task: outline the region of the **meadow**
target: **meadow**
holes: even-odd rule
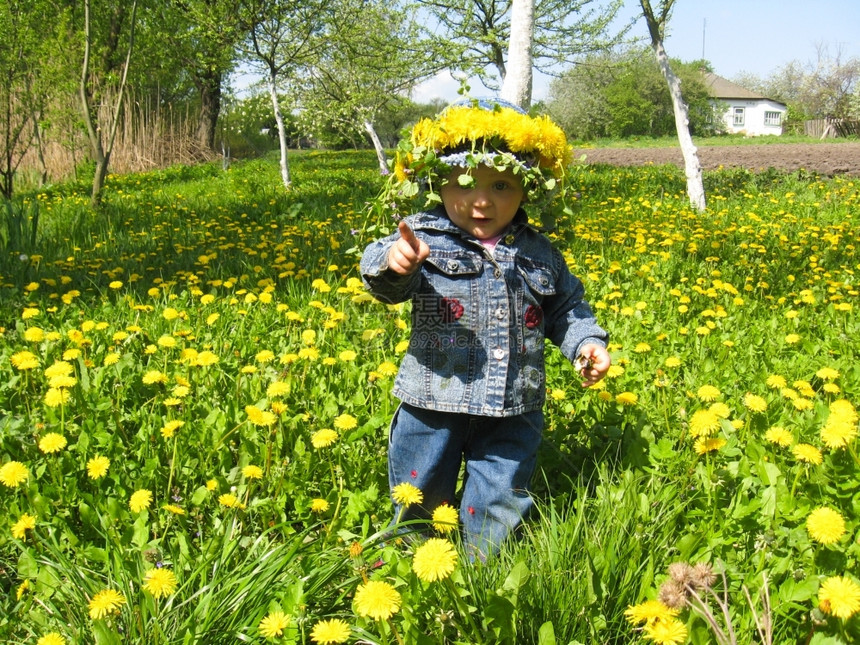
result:
[[[858,457],[860,220],[860,181],[798,172],[723,170],[705,173],[710,208],[699,214],[688,208],[682,171],[672,167],[577,166],[571,171],[577,198],[552,234],[610,335],[614,367],[600,387],[583,390],[572,367],[548,346],[547,428],[534,490],[539,512],[497,558],[471,564],[460,549],[457,530],[440,515],[428,542],[393,540],[385,457],[388,421],[397,404],[389,392],[408,337],[409,307],[381,305],[366,294],[356,271],[362,245],[391,226],[367,211],[381,184],[373,154],[305,152],[292,156],[293,191],[282,191],[275,160],[176,168],[108,178],[102,210],[90,211],[87,183],[55,185],[6,206],[0,277],[0,640],[9,643],[439,643],[598,644],[760,643],[847,644],[860,640],[860,461]]]

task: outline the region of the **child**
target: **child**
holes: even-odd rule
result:
[[[532,118],[508,103],[483,101],[449,107],[434,120],[424,119],[413,128],[410,140],[403,142],[389,189],[390,194],[415,195],[420,181],[432,207],[400,221],[397,232],[366,247],[360,269],[369,292],[385,303],[413,302],[411,340],[395,381],[394,394],[402,401],[391,423],[388,458],[390,487],[406,482],[422,490],[423,504],[395,509],[402,519],[428,518],[440,504],[453,504],[461,462],[466,461],[459,513],[466,542],[480,558],[492,553],[533,507],[528,490],[544,425],[542,409],[545,398],[544,338],[549,338],[580,371],[586,388],[600,380],[610,367],[606,332],[598,326],[585,299],[581,282],[570,273],[561,254],[545,237],[529,226],[522,203],[538,204],[543,199],[549,209],[570,159],[570,150],[560,129],[546,118]]]

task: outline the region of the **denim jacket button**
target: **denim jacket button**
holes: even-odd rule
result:
[[[495,313],[497,318],[500,320],[504,320],[506,316],[506,312],[505,312],[504,308],[500,307],[498,308],[497,308]]]
[[[539,279],[540,284],[543,286],[547,286],[549,283],[549,279],[545,276],[541,276]]]
[[[457,271],[459,267],[459,263],[455,261],[450,261],[447,263],[447,267],[449,271]]]
[[[505,351],[501,348],[497,348],[493,350],[493,357],[498,360],[499,360],[503,359],[505,355]]]
[[[502,272],[500,268],[496,268],[494,271],[494,274],[495,278],[499,278],[502,276]]]
[[[504,240],[505,244],[509,245],[513,244],[515,240],[515,236],[513,234],[509,234],[505,236]]]

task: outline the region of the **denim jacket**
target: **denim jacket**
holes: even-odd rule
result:
[[[527,224],[526,213],[520,210],[492,253],[481,242],[452,223],[441,208],[409,216],[406,221],[418,237],[429,245],[430,255],[417,272],[404,277],[388,269],[387,255],[399,232],[370,244],[364,251],[360,266],[365,285],[377,299],[392,304],[412,299],[412,336],[394,384],[394,395],[409,405],[441,411],[488,416],[511,416],[542,408],[545,398],[544,338],[549,338],[571,362],[585,343],[607,344],[608,334],[598,325],[584,296],[583,284],[570,273],[560,252],[552,247],[550,241]]]

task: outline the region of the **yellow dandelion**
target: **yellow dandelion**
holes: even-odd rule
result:
[[[787,383],[786,379],[782,376],[778,375],[770,375],[766,380],[766,385],[774,389],[782,389],[786,387]]]
[[[88,461],[86,466],[88,475],[91,479],[96,480],[106,475],[110,465],[110,459],[104,456],[96,455]]]
[[[377,581],[371,580],[359,586],[355,593],[354,600],[355,609],[357,614],[377,620],[386,620],[399,611],[401,603],[401,597],[398,591],[390,584],[384,581]]]
[[[750,393],[746,393],[743,400],[743,403],[746,408],[753,412],[758,413],[764,412],[767,408],[767,402],[760,396]]]
[[[322,645],[332,645],[344,643],[349,639],[351,632],[349,624],[345,620],[335,618],[322,620],[316,623],[312,629],[310,636],[313,641]]]
[[[67,440],[63,435],[56,433],[49,433],[40,439],[38,446],[41,451],[46,454],[50,454],[58,452],[64,449],[67,444]]]
[[[691,436],[696,437],[710,436],[720,428],[720,419],[711,409],[702,409],[695,412],[690,419],[689,428]]]
[[[282,397],[290,392],[290,387],[288,383],[281,381],[273,381],[267,388],[267,397],[272,398]]]
[[[645,625],[643,633],[645,637],[651,640],[658,645],[680,645],[687,642],[688,634],[685,624],[675,618],[664,620],[658,620]]]
[[[336,429],[343,431],[351,430],[357,427],[358,423],[356,418],[349,414],[342,414],[335,418],[333,424]]]
[[[630,623],[637,625],[644,623],[647,624],[660,620],[668,620],[678,615],[678,610],[670,608],[658,600],[647,600],[642,603],[628,607],[624,612],[625,616]]]
[[[152,568],[147,571],[144,577],[143,588],[157,599],[174,593],[178,585],[176,577],[172,570],[168,568]]]
[[[720,391],[717,387],[710,385],[702,385],[697,391],[697,397],[701,400],[705,402],[709,402],[714,401],[722,395]]]
[[[828,507],[819,507],[811,512],[806,521],[806,527],[809,534],[812,539],[822,544],[829,545],[838,542],[845,532],[845,524],[844,519],[840,513]]]
[[[803,462],[813,465],[820,465],[823,460],[822,452],[817,448],[809,444],[802,443],[794,446],[792,452],[797,460]]]
[[[625,391],[620,393],[616,397],[616,402],[624,406],[633,406],[637,404],[638,400],[638,395],[632,392]]]
[[[23,463],[16,461],[9,461],[0,468],[0,483],[3,483],[6,487],[13,488],[26,481],[29,477],[29,471]]]
[[[273,361],[275,357],[275,353],[270,350],[262,350],[255,355],[255,360],[260,363],[267,363]]]
[[[683,362],[677,357],[668,357],[664,362],[665,367],[670,368],[675,368],[680,366]]]
[[[219,496],[218,500],[221,505],[227,508],[236,508],[241,510],[246,508],[245,504],[239,501],[239,500],[234,494],[230,493],[226,493]]]
[[[185,515],[186,513],[184,509],[177,505],[173,504],[166,504],[161,507],[164,509],[175,515]]]
[[[277,421],[277,416],[271,412],[263,410],[253,405],[249,405],[244,408],[249,420],[254,426],[269,426],[274,425]]]
[[[824,367],[819,369],[816,373],[817,377],[822,380],[833,380],[837,379],[840,375],[839,371],[833,368],[829,367]]]
[[[142,380],[143,383],[148,385],[157,384],[161,384],[166,383],[168,379],[166,375],[158,370],[149,370],[143,375]]]
[[[27,530],[34,530],[36,523],[36,517],[25,513],[20,516],[18,521],[13,525],[11,531],[14,538],[20,540],[25,538]]]
[[[119,613],[120,607],[127,602],[124,596],[118,591],[111,589],[105,589],[95,594],[88,604],[90,618],[94,620],[101,619],[111,614]]]
[[[161,428],[160,433],[164,439],[168,439],[173,437],[177,429],[181,428],[184,424],[184,421],[178,420],[169,421]]]
[[[452,532],[457,529],[459,516],[457,509],[447,504],[443,503],[435,509],[432,514],[432,522],[435,529],[441,533],[446,534]]]
[[[774,426],[765,431],[765,439],[770,442],[781,447],[787,447],[791,445],[793,441],[793,437],[791,433],[779,426]]]
[[[847,577],[834,576],[826,579],[822,584],[818,591],[819,606],[823,612],[844,620],[849,619],[860,610],[860,586],[853,580]]]
[[[727,444],[726,440],[720,437],[699,437],[694,444],[694,451],[700,455],[710,452],[714,452],[719,450]]]
[[[37,356],[31,352],[27,351],[22,351],[14,353],[10,358],[10,361],[15,368],[21,371],[25,371],[34,369],[39,367],[39,361]]]
[[[453,545],[449,540],[440,538],[430,538],[416,550],[413,559],[412,568],[420,580],[427,582],[432,582],[449,577],[456,567],[458,557]]]
[[[50,387],[45,393],[44,400],[45,405],[52,408],[64,405],[70,400],[70,394],[67,389]]]
[[[151,505],[153,498],[152,492],[146,489],[141,489],[134,492],[131,496],[129,502],[129,507],[131,511],[136,513],[148,508]]]
[[[316,498],[312,500],[310,508],[312,512],[317,513],[323,513],[327,511],[330,506],[327,500],[320,498]]]
[[[392,498],[397,505],[408,506],[422,503],[423,499],[423,495],[422,491],[413,485],[407,482],[403,482],[393,487],[392,492]]]
[[[338,433],[331,429],[321,429],[313,434],[311,438],[311,442],[314,448],[319,449],[331,446],[338,440]]]
[[[281,611],[273,611],[266,615],[261,621],[258,626],[259,633],[265,638],[274,638],[282,636],[285,629],[289,627],[291,621],[290,616]]]
[[[35,645],[65,645],[66,641],[64,637],[57,632],[51,632],[39,638]]]
[[[708,409],[715,414],[718,418],[722,419],[726,419],[731,415],[731,411],[727,404],[723,402],[715,402],[710,405]]]
[[[263,476],[263,470],[258,466],[250,464],[242,468],[242,473],[245,478],[250,479],[261,479]]]

